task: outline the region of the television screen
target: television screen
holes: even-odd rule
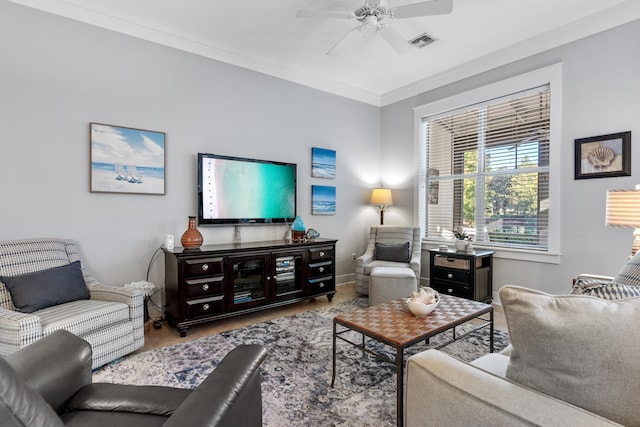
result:
[[[199,224],[205,225],[220,224],[283,223],[293,221],[296,215],[296,164],[202,153],[198,153],[198,195],[199,203],[198,216]]]

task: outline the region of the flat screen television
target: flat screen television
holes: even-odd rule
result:
[[[251,224],[264,224],[292,222],[296,217],[297,164],[203,153],[198,153],[198,221],[200,225]]]

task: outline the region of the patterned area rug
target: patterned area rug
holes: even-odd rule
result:
[[[147,385],[166,385],[184,388],[194,388],[209,374],[224,356],[237,345],[254,343],[266,345],[270,353],[262,366],[262,385],[264,426],[394,426],[396,422],[396,383],[394,366],[339,340],[336,384],[330,389],[332,361],[332,321],[335,316],[367,305],[367,298],[356,298],[318,309],[195,340],[126,357],[113,362],[94,372],[93,382],[105,382]],[[464,360],[470,361],[488,352],[488,328],[484,328],[441,350]],[[451,338],[450,331],[431,339],[430,344],[418,344],[406,350],[407,357]],[[499,351],[509,344],[508,334],[496,330],[494,337],[495,351]],[[392,356],[393,350],[383,345],[367,340],[367,347]],[[361,336],[354,333],[350,340],[358,342]],[[465,331],[460,327],[458,333]]]

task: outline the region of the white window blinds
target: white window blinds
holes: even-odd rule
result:
[[[549,211],[549,195],[550,85],[546,85],[430,117],[424,117],[421,121],[426,170],[424,204],[426,237],[450,239],[457,228],[462,227],[476,242],[491,246],[504,246],[540,250],[548,249]]]

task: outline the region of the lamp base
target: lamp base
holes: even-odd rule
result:
[[[631,256],[635,256],[635,255],[640,249],[640,228],[635,228],[633,233],[634,239],[631,254]]]
[[[384,210],[381,209],[380,212],[380,225],[384,225]]]

